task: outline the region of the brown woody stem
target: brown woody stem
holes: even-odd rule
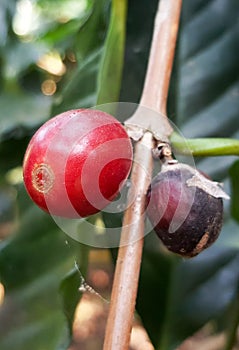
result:
[[[145,131],[142,137],[136,144],[131,179],[131,187],[129,193],[129,203],[132,203],[125,212],[121,237],[121,245],[119,249],[112,292],[110,307],[106,330],[104,346],[103,350],[125,350],[129,348],[130,337],[135,306],[140,268],[143,247],[144,227],[144,218],[146,193],[150,183],[153,166],[152,153],[151,151],[155,144],[155,140],[152,132]],[[145,83],[140,104],[159,112],[160,113],[166,114],[166,106],[168,90],[174,55],[176,41],[182,0],[161,0],[159,6],[155,21],[155,25]],[[133,204],[131,199],[134,198]]]
[[[134,241],[120,247],[118,254],[112,293],[105,340],[104,349],[112,349],[116,350],[123,349],[128,349],[136,298],[143,243],[144,227],[145,195],[150,182],[150,174],[147,174],[148,169],[152,168],[152,162],[151,151],[153,144],[151,133],[145,133],[141,141],[137,143],[135,153],[134,165],[132,170],[131,181],[131,188],[137,189],[137,200],[134,200],[132,205],[127,209],[125,213],[121,235],[121,242],[126,243],[132,240]],[[128,197],[135,196],[132,190]]]
[[[155,23],[150,55],[148,67],[141,99],[140,104],[153,109],[167,116],[166,110],[168,91],[174,56],[176,42],[181,9],[182,4],[182,0],[161,0],[159,3],[159,8],[155,19]]]

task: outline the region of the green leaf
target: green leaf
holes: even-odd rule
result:
[[[239,277],[237,266],[239,261],[239,256],[238,249],[217,244],[205,251],[195,258],[188,260],[173,256],[171,253],[166,254],[160,247],[160,242],[153,231],[146,238],[142,264],[141,275],[137,301],[137,309],[156,349],[175,349],[190,334],[192,334],[212,319],[216,320],[218,316],[226,312],[236,291]]]
[[[66,77],[64,87],[57,97],[55,105],[52,110],[52,114],[56,114],[68,109],[89,107],[104,103],[116,101],[118,99],[121,83],[121,76],[123,64],[126,12],[126,1],[113,1],[111,11],[110,23],[106,34],[107,23],[105,18],[106,6],[109,2],[106,0],[101,0],[95,3],[91,14],[75,38],[75,48],[78,60],[78,67]]]
[[[13,14],[15,9],[15,5],[16,1],[14,0],[2,0],[0,4],[0,48],[5,46],[6,43],[8,38],[10,26],[11,26],[11,23],[9,19]]]
[[[239,9],[239,3],[234,1],[222,1],[217,0],[212,2],[206,0],[193,2],[189,0],[184,2],[180,40],[178,51],[178,62],[177,73],[179,78],[177,84],[177,94],[176,112],[178,124],[184,123],[182,130],[187,137],[221,137],[219,136],[227,137],[232,135],[238,129],[238,113],[239,101],[237,97],[238,89],[239,85],[237,55],[239,29],[236,14]],[[214,19],[211,22],[212,15]],[[196,7],[200,5],[199,9]]]
[[[93,6],[92,11],[86,21],[75,36],[73,45],[77,60],[77,66],[73,71],[69,71],[62,83],[62,90],[59,92],[52,110],[52,114],[55,115],[62,112],[62,111],[77,108],[85,108],[95,106],[97,102],[98,77],[103,53],[104,39],[107,30],[106,7],[109,3],[109,0],[102,0],[98,1],[95,1]]]
[[[142,88],[143,88],[144,78],[147,66],[150,46],[155,13],[158,5],[158,0],[152,0],[148,2],[145,0],[140,2],[134,1],[128,1],[128,9],[126,33],[125,63],[124,63],[122,83],[120,98],[122,102],[138,103],[140,99]]]
[[[109,103],[118,101],[119,94],[121,85],[121,80],[124,56],[125,36],[126,8],[127,3],[126,0],[123,1],[119,0],[113,0],[112,3],[111,15],[109,27],[106,39],[99,72],[98,81],[97,104]]]
[[[92,1],[79,2],[78,7],[78,17],[75,11],[73,14],[72,6],[73,4],[68,3],[68,5],[66,1],[59,1],[58,3],[50,1],[38,1],[38,5],[40,5],[41,9],[42,16],[50,17],[50,20],[47,26],[41,26],[42,31],[39,38],[37,38],[37,42],[47,44],[55,48],[64,49],[71,48],[77,34],[86,23],[89,19],[93,12],[93,6]],[[71,19],[68,18],[69,14],[74,17]],[[58,10],[56,15],[56,5]],[[64,20],[64,16],[66,17],[66,21]],[[82,11],[79,11],[80,7]]]
[[[33,128],[37,126],[48,119],[50,111],[51,103],[51,98],[41,95],[32,95],[20,92],[12,93],[5,93],[0,96],[1,113],[0,122],[0,142],[5,134],[15,128],[21,126],[28,128]]]
[[[217,319],[219,315],[225,314],[235,294],[237,288],[239,275],[237,268],[239,260],[239,255],[237,249],[222,249],[214,246],[194,259],[187,261],[182,261],[176,265],[171,276],[172,279],[170,287],[171,291],[168,295],[167,306],[168,304],[163,331],[158,346],[161,349],[174,349],[190,334],[192,334],[212,319]]]
[[[60,292],[62,297],[63,303],[63,308],[68,321],[69,329],[71,334],[73,330],[72,327],[74,319],[76,306],[79,302],[79,297],[82,293],[79,292],[79,288],[84,281],[84,277],[87,273],[88,261],[88,257],[89,247],[83,245],[79,245],[80,247],[77,262],[75,260],[75,268],[68,272],[61,284],[60,288]],[[78,266],[80,266],[80,271]]]
[[[1,226],[2,228],[4,224],[10,223],[8,224],[14,224],[15,217],[16,213],[16,192],[12,186],[6,186],[6,185],[0,187],[0,238],[2,238],[5,236],[1,234]]]
[[[166,302],[169,289],[171,274],[174,264],[174,259],[170,256],[160,254],[157,250],[149,249],[147,247],[144,251],[140,279],[136,308],[142,318],[143,323],[147,330],[151,340],[155,346],[158,342],[163,332],[162,328],[163,328],[165,316],[167,308],[167,302]],[[156,248],[159,243],[154,241],[155,237],[151,234],[150,237],[146,237],[146,246],[151,242]]]
[[[66,23],[62,24],[62,23],[58,24],[54,23],[54,28],[50,28],[47,32],[42,35],[38,41],[48,45],[52,47],[57,48],[61,51],[65,50],[72,46],[76,34],[79,30],[81,26],[83,26],[89,15],[88,11],[81,20],[79,19],[75,19],[71,20]]]
[[[4,59],[4,69],[7,75],[6,79],[8,79],[8,75],[11,79],[19,75],[20,75],[32,65],[36,63],[42,55],[46,54],[49,50],[46,44],[42,43],[30,42],[26,42],[28,43],[17,41],[8,45],[3,53]],[[17,61],[16,59],[17,56]]]
[[[29,137],[22,136],[26,134],[31,134],[24,128],[16,127],[8,133],[3,135],[4,140],[0,144],[0,159],[4,159],[4,163],[1,163],[0,170],[0,176],[6,177],[6,172],[14,168],[22,165],[24,155],[27,145],[29,141]]]
[[[239,185],[238,181],[239,177],[239,161],[236,161],[231,167],[229,172],[230,174],[231,186],[232,190],[231,201],[231,213],[233,218],[238,222],[239,222]]]
[[[109,4],[109,0],[94,0],[93,4],[92,11],[84,24],[80,29],[78,34],[75,37],[75,41],[74,48],[78,59],[80,63],[91,53],[102,46],[106,34],[107,24],[107,19],[106,10]]]
[[[226,219],[222,228],[222,231],[216,243],[219,248],[223,248],[227,247],[235,249],[239,249],[239,241],[238,237],[239,231],[239,226],[237,222],[230,217]]]
[[[73,269],[73,270],[69,272],[62,282],[60,287],[60,291],[62,296],[63,304],[63,308],[66,316],[68,320],[69,330],[72,335],[73,328],[72,330],[72,325],[74,320],[75,310],[77,305],[79,301],[79,296],[80,294],[78,288],[79,290],[79,271],[75,269]]]
[[[21,224],[17,233],[7,241],[3,241],[0,246],[0,279],[4,286],[6,294],[4,300],[0,313],[0,321],[1,325],[0,336],[0,345],[1,349],[17,348],[20,349],[56,349],[62,346],[66,347],[69,342],[69,333],[62,310],[62,306],[59,298],[58,289],[62,279],[67,272],[74,267],[76,253],[76,249],[80,251],[79,245],[75,247],[71,244],[70,249],[66,242],[68,239],[57,227],[49,215],[46,214],[32,205],[26,212],[22,218]]]
[[[95,51],[88,56],[84,61],[77,69],[71,79],[65,84],[60,96],[57,97],[56,103],[53,107],[52,114],[55,115],[65,110],[75,109],[80,108],[86,108],[90,106],[95,106],[97,99],[97,75],[99,71],[100,64],[100,60],[102,55],[102,48]],[[59,104],[57,100],[61,101]]]

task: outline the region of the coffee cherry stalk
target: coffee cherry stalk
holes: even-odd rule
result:
[[[189,165],[180,163],[173,158],[171,148],[169,144],[160,143],[153,153],[162,163],[161,170],[152,181],[147,194],[147,214],[152,225],[156,233],[168,250],[184,257],[193,257],[197,255],[212,244],[218,237],[221,230],[223,219],[223,199],[229,199],[229,197],[222,189],[219,183],[212,181],[204,174]]]

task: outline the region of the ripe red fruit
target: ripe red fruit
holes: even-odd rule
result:
[[[173,162],[164,164],[163,163],[162,170],[153,180],[149,189],[147,196],[148,201],[147,214],[154,229],[160,239],[169,250],[180,255],[187,257],[191,257],[195,256],[208,247],[217,239],[221,229],[223,217],[223,205],[222,198],[228,198],[217,183],[208,179],[199,172],[188,165]]]
[[[33,136],[27,148],[23,164],[23,173],[26,189],[33,200],[39,207],[53,215],[72,218],[89,216],[103,209],[119,192],[130,172],[132,160],[132,146],[129,138],[123,126],[113,117],[105,112],[89,109],[71,110],[60,114],[46,122]]]

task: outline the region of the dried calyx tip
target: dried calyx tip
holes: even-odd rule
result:
[[[170,144],[163,142],[159,142],[161,143],[158,143],[156,148],[153,149],[153,156],[157,159],[159,159],[162,163],[173,164],[178,163],[178,161],[177,160],[173,158],[173,155],[172,150]]]

